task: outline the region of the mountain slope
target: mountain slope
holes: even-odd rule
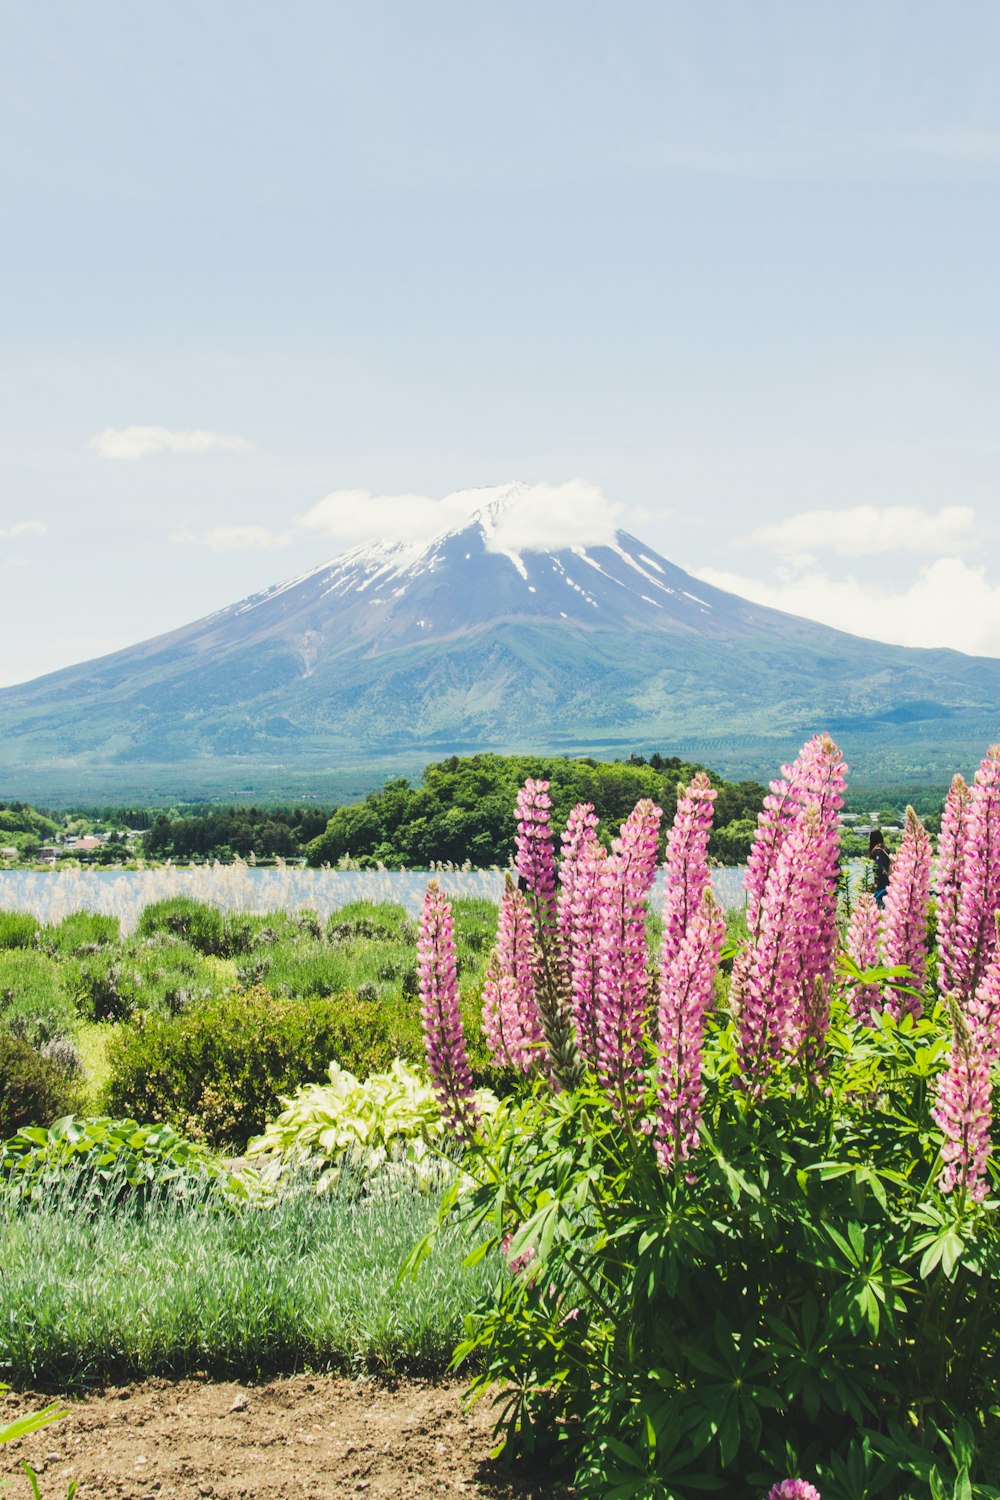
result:
[[[602,546],[519,553],[500,550],[507,490],[496,494],[467,524],[444,533],[423,549],[395,543],[362,548],[188,626],[109,656],[0,692],[0,785],[21,786],[53,774],[89,776],[145,766],[174,767],[177,785],[209,764],[226,779],[269,767],[274,777],[339,765],[389,762],[472,748],[713,750],[719,767],[761,774],[813,727],[831,727],[855,759],[893,760],[893,773],[948,770],[944,757],[977,755],[996,730],[1000,662],[943,650],[915,650],[879,644],[756,605],[697,581],[624,531]]]

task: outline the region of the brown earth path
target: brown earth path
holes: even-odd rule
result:
[[[460,1495],[498,1500],[552,1500],[569,1492],[543,1479],[514,1479],[489,1458],[492,1416],[486,1402],[464,1409],[461,1384],[406,1381],[394,1386],[339,1377],[299,1375],[252,1386],[201,1379],[152,1380],[67,1401],[71,1413],[49,1428],[0,1449],[0,1473],[9,1482],[3,1500],[28,1500],[31,1491],[19,1461],[26,1458],[39,1473],[43,1500],[64,1500],[70,1480],[78,1481],[77,1500],[287,1500],[327,1500],[331,1497],[406,1497],[411,1500]],[[52,1394],[10,1393],[0,1397],[0,1424],[51,1402]]]

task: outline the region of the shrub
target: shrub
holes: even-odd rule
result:
[[[0,949],[28,948],[34,945],[36,933],[39,929],[39,924],[35,917],[27,913],[6,911],[0,910]]]
[[[350,1072],[331,1062],[328,1083],[302,1085],[291,1098],[283,1099],[284,1108],[262,1135],[251,1140],[247,1152],[249,1158],[277,1155],[289,1166],[324,1168],[317,1186],[322,1192],[339,1180],[343,1171],[366,1188],[373,1179],[398,1185],[404,1182],[439,1188],[443,1183],[441,1146],[444,1129],[440,1104],[424,1070],[396,1059],[387,1072],[370,1074],[362,1083]],[[496,1100],[484,1090],[477,1095],[479,1109],[485,1112],[496,1107]]]
[[[64,988],[63,976],[58,965],[44,955],[30,950],[0,950],[0,1027],[36,1047],[57,1039],[71,1036],[77,1024],[72,1000]]]
[[[222,1165],[204,1148],[182,1138],[169,1125],[141,1126],[134,1120],[68,1116],[57,1120],[50,1128],[26,1127],[0,1145],[0,1188],[27,1201],[49,1200],[54,1190],[64,1189],[74,1197],[140,1200],[156,1190],[182,1190],[220,1179]]]
[[[326,925],[326,935],[333,942],[360,938],[415,943],[416,929],[402,906],[395,903],[381,903],[359,900],[344,905],[331,914]]]
[[[361,1077],[387,1068],[396,1056],[416,1059],[423,1053],[416,1008],[370,1003],[348,993],[328,998],[280,998],[259,987],[245,992],[233,991],[213,1002],[196,1005],[174,1017],[138,1015],[134,1026],[112,1038],[108,1055],[110,1075],[103,1097],[107,1113],[169,1123],[194,1140],[242,1150],[249,1138],[260,1133],[281,1107],[280,1099],[304,1082],[323,1079],[332,1060]]]
[[[138,923],[137,934],[143,938],[162,931],[184,939],[204,955],[222,955],[225,950],[225,925],[223,915],[217,908],[184,896],[178,896],[152,903],[145,908]]]
[[[191,1004],[201,1002],[221,993],[229,978],[183,939],[161,929],[144,938],[138,936],[125,948],[108,948],[80,961],[78,973],[77,1002],[89,1019],[121,1021],[143,1011],[173,1014]]]
[[[120,941],[120,923],[118,917],[82,910],[68,915],[56,925],[43,927],[38,934],[39,947],[50,956],[75,956],[89,953]]]
[[[80,1105],[81,1091],[78,1083],[67,1075],[58,1062],[47,1059],[21,1039],[0,1031],[0,1138],[11,1135],[27,1126],[48,1125],[53,1121],[78,1109]]]

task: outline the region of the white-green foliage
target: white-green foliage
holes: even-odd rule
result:
[[[437,1201],[413,1190],[361,1196],[350,1181],[320,1197],[291,1183],[268,1208],[221,1198],[210,1187],[192,1196],[159,1195],[118,1205],[106,1198],[83,1214],[70,1184],[51,1186],[43,1199],[30,1203],[0,1195],[0,1263],[3,1267],[0,1366],[17,1384],[48,1382],[63,1388],[96,1380],[172,1376],[199,1369],[221,1375],[256,1378],[261,1372],[307,1367],[443,1374],[467,1316],[493,1299],[497,1275],[496,1259],[465,1267],[471,1242],[457,1229],[415,1279],[400,1282],[401,1268],[414,1243],[427,1233],[437,1214]]]
[[[440,1181],[448,1160],[441,1151],[445,1141],[440,1106],[424,1071],[397,1058],[387,1072],[370,1075],[363,1083],[334,1061],[329,1068],[329,1084],[305,1084],[290,1098],[282,1100],[286,1108],[246,1150],[250,1158],[276,1156],[285,1164],[326,1166],[318,1180],[321,1192],[338,1179],[344,1166],[365,1180],[409,1177],[426,1186]],[[482,1113],[497,1107],[494,1095],[482,1090],[477,1097]]]

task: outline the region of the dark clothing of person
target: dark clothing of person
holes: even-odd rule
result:
[[[876,902],[879,907],[883,906],[889,882],[890,866],[890,855],[883,844],[875,847],[871,854],[873,865],[874,893]]]

